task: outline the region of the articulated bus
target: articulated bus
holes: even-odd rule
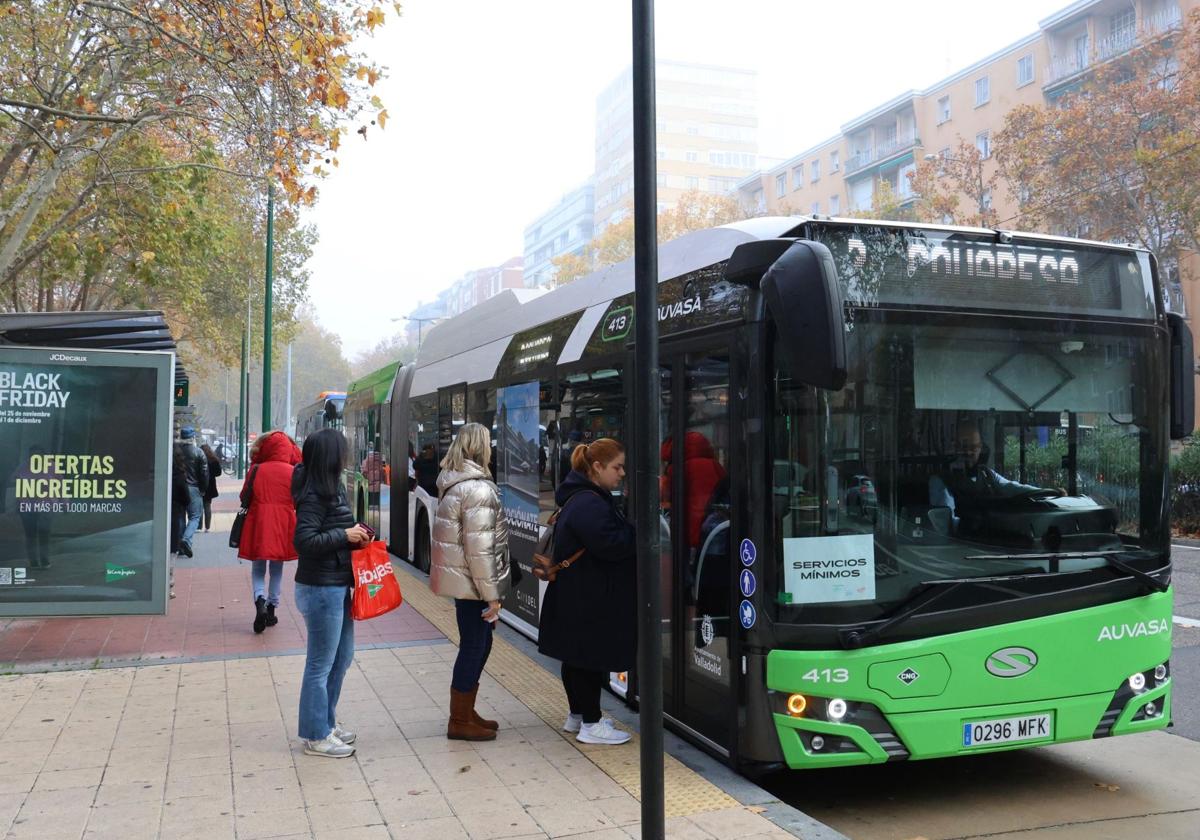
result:
[[[332,428],[341,429],[343,421],[343,408],[347,393],[339,391],[322,391],[314,402],[299,409],[296,414],[296,441],[301,444],[307,436],[324,428]]]
[[[357,453],[412,453],[414,479],[394,469],[384,532],[393,552],[428,570],[437,465],[459,425],[472,420],[495,430],[496,463],[519,579],[505,603],[504,620],[534,637],[543,586],[529,573],[532,548],[576,444],[608,436],[630,443],[634,411],[656,411],[660,432],[665,711],[674,729],[740,769],[812,768],[962,755],[1159,729],[1171,721],[1171,574],[1166,475],[1169,441],[1191,433],[1193,392],[1191,337],[1180,316],[1168,310],[1152,255],[1136,248],[995,230],[806,217],[758,219],[689,234],[660,248],[658,405],[633,405],[633,272],[630,260],[540,295],[504,293],[431,330],[415,362],[376,382]],[[635,704],[637,674],[616,685]]]

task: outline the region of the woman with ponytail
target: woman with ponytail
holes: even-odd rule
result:
[[[571,454],[571,471],[555,492],[560,512],[555,526],[553,558],[557,564],[582,551],[570,566],[559,571],[555,580],[548,584],[540,613],[539,651],[562,662],[561,674],[570,709],[563,730],[577,733],[577,741],[593,744],[621,744],[629,740],[630,734],[615,728],[611,719],[601,717],[600,694],[611,673],[630,670],[636,657],[636,548],[634,531],[612,497],[625,478],[625,450],[618,441],[604,437],[587,445],[579,444]]]

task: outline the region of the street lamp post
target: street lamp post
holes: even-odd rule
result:
[[[402,321],[418,322],[418,343],[417,348],[419,354],[422,340],[423,324],[426,322],[436,322],[439,318],[413,318],[404,316],[389,319],[393,322]]]

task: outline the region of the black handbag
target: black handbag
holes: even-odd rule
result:
[[[257,465],[249,471],[246,485],[241,500],[241,506],[232,525],[228,543],[230,548],[238,548],[248,511],[253,499],[253,487],[254,479],[257,469]]]

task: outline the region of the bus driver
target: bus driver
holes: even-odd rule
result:
[[[1009,480],[985,464],[984,447],[978,423],[972,419],[959,422],[956,428],[956,440],[958,457],[951,465],[949,470],[931,477],[929,481],[929,502],[932,507],[948,507],[953,521],[956,527],[959,521],[956,499],[965,506],[972,499],[1010,497],[1041,490],[1041,488]]]

